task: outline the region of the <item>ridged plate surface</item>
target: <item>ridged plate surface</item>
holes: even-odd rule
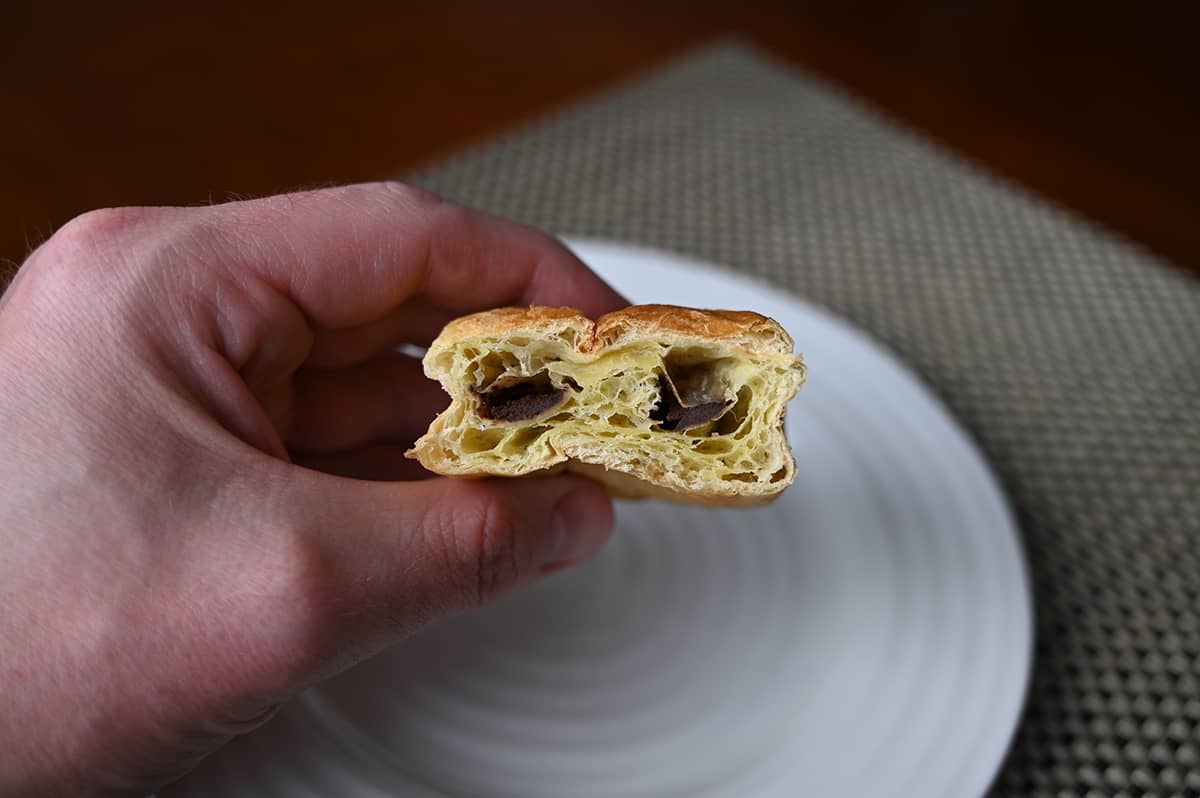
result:
[[[996,483],[978,452],[941,404],[896,360],[847,323],[774,289],[672,255],[583,240],[572,246],[633,301],[760,310],[778,319],[794,335],[812,371],[786,423],[799,463],[797,482],[774,505],[754,510],[698,509],[659,503],[622,503],[616,537],[601,557],[485,609],[434,627],[300,698],[263,730],[234,742],[165,796],[502,796],[514,798],[645,798],[649,796],[910,796],[958,798],[983,795],[1002,759],[1019,714],[1031,656],[1031,605],[1017,533]]]

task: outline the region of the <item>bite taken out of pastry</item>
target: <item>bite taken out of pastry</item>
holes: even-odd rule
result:
[[[608,314],[594,322],[574,309],[547,307],[503,308],[460,318],[448,324],[424,356],[425,374],[439,381],[453,400],[408,454],[434,473],[456,476],[521,476],[563,467],[604,482],[615,496],[654,497],[709,504],[754,504],[772,499],[793,481],[796,466],[782,427],[786,405],[806,379],[806,368],[787,332],[775,321],[754,312],[694,309],[661,305],[639,305]]]

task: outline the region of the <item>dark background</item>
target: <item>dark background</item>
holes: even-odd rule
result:
[[[125,204],[191,204],[299,187],[395,175],[627,78],[719,37],[737,35],[866,99],[887,113],[1026,187],[1124,234],[1194,273],[1200,273],[1200,13],[1200,3],[1154,4],[1020,0],[727,0],[723,2],[590,2],[448,0],[384,3],[301,2],[233,3],[8,4],[0,12],[0,254],[14,265],[64,221],[89,208]]]

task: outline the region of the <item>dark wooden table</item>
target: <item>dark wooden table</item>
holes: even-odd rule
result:
[[[550,2],[546,0],[341,3],[300,1],[289,3],[16,3],[0,12],[0,256],[16,263],[66,219],[89,208],[122,204],[190,204],[299,187],[393,175],[652,67],[718,36],[738,35],[857,94],[928,136],[1200,273],[1200,13],[1194,3],[1145,9],[1129,3],[1017,0],[799,0]]]

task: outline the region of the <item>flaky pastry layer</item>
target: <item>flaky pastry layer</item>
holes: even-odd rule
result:
[[[651,496],[713,504],[757,503],[774,497],[794,480],[795,464],[783,431],[784,408],[806,379],[806,369],[789,336],[776,321],[752,312],[690,309],[663,305],[642,305],[611,313],[594,322],[572,308],[502,308],[451,321],[423,358],[426,375],[439,381],[453,400],[409,453],[431,471],[453,476],[518,476],[564,467],[602,481],[618,496]]]

